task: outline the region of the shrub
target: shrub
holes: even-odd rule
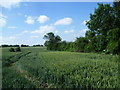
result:
[[[14,50],[17,52],[21,52],[21,51],[20,47],[18,47]]]
[[[15,52],[14,48],[10,48],[9,51],[11,52]]]

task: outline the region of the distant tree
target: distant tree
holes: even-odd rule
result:
[[[13,45],[13,47],[19,47],[19,45]]]
[[[49,41],[53,42],[55,37],[54,33],[50,32],[48,33],[45,35],[44,36],[44,40],[45,38],[48,42]]]
[[[29,47],[29,45],[23,45],[22,43],[21,47]]]
[[[43,47],[43,45],[39,45],[42,47]]]
[[[33,45],[33,47],[42,47],[44,46],[39,44],[37,45]]]
[[[9,45],[3,44],[5,45],[0,45],[3,47],[9,47]]]
[[[43,44],[48,47],[46,48],[49,50],[58,50],[59,46],[59,43],[61,40],[60,36],[56,35],[58,36],[53,35],[55,34],[51,32],[49,34],[48,32],[45,36],[44,34],[44,39],[46,39],[46,42]]]

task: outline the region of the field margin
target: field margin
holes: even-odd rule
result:
[[[2,89],[2,47],[0,47],[0,89]]]

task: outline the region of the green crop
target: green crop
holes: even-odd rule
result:
[[[3,66],[3,81],[2,79],[3,84],[3,88],[29,88],[29,87],[36,88],[119,88],[118,69],[118,64],[119,56],[115,55],[98,54],[94,53],[83,53],[69,52],[51,51],[47,51],[45,47],[41,48],[36,48],[28,47],[26,48],[21,48],[22,53],[17,53],[15,52],[10,55],[4,55],[5,53],[8,54],[7,49],[3,49],[3,59],[1,60],[6,60],[9,59],[13,61],[10,66]],[[3,62],[4,65],[4,61]]]

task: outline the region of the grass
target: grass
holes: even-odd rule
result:
[[[41,48],[35,47],[28,47],[26,48],[22,48],[22,52],[18,53],[14,52],[14,53],[9,52],[7,48],[3,48],[3,54],[2,63],[4,64],[6,60],[10,59],[13,62],[8,66],[3,66],[3,78],[2,80],[3,84],[3,88],[120,88],[119,84],[118,69],[118,64],[119,56],[117,55],[95,54],[97,53],[80,53],[72,52],[52,51],[47,51],[45,47],[39,47]]]
[[[0,88],[2,88],[2,48],[0,48]]]

